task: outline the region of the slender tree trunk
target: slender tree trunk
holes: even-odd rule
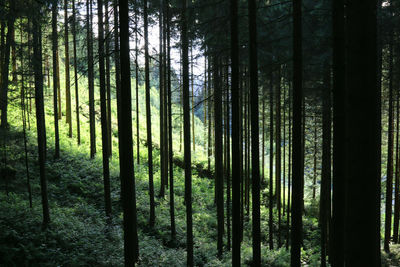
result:
[[[239,83],[239,59],[238,16],[238,0],[231,0],[230,3],[231,50],[231,75],[232,113],[232,266],[240,266],[240,244],[241,240],[240,212],[240,164],[241,160],[240,153],[240,128]]]
[[[346,193],[346,203],[345,216],[346,220],[345,229],[345,266],[381,266],[380,251],[380,198],[381,134],[381,105],[380,101],[381,95],[378,78],[377,19],[377,1],[373,0],[366,1],[348,1],[346,8],[347,50],[346,87],[346,120],[347,136],[346,141],[347,156],[346,161],[352,163],[347,165]],[[357,99],[357,105],[354,104],[354,99]]]
[[[78,79],[77,62],[77,51],[76,46],[77,48],[76,31],[76,17],[75,4],[75,0],[72,0],[73,16],[73,22],[72,20],[73,26],[72,24],[73,30],[73,44],[74,64],[75,88],[76,113],[77,127],[77,137],[78,145],[80,145],[81,141],[80,130],[79,101]]]
[[[322,95],[323,109],[323,127],[323,133],[322,140],[323,138],[322,151],[322,168],[321,181],[320,204],[320,216],[321,238],[321,266],[326,266],[326,262],[328,238],[329,231],[328,224],[331,218],[330,210],[331,210],[330,196],[331,192],[331,99],[330,76],[330,68],[327,62],[326,62],[324,67],[325,71],[324,84]]]
[[[277,88],[276,95],[276,134],[275,138],[276,146],[275,170],[276,172],[276,198],[277,202],[278,220],[278,232],[277,234],[278,248],[281,247],[281,232],[280,234],[281,228],[281,188],[281,71],[279,66],[276,79],[276,90]]]
[[[64,0],[64,23],[65,29],[64,33],[65,47],[65,79],[66,101],[66,121],[69,126],[68,136],[72,138],[72,120],[71,101],[70,80],[70,71],[69,50],[69,36],[68,15],[68,1],[70,0]]]
[[[293,0],[293,153],[292,157],[293,161],[293,178],[292,209],[291,252],[291,266],[296,267],[301,265],[301,257],[302,229],[303,189],[304,191],[302,164],[303,160],[302,137],[302,101],[303,97],[302,78],[302,13],[301,9],[302,5],[302,0]]]
[[[44,110],[43,87],[42,62],[42,52],[41,47],[42,43],[41,38],[40,13],[40,6],[37,4],[33,4],[36,15],[33,18],[33,42],[34,58],[33,62],[35,83],[35,101],[36,109],[37,131],[38,148],[39,164],[41,195],[43,215],[43,228],[47,228],[50,222],[49,206],[48,202],[47,187],[47,183],[45,171],[45,115]]]
[[[167,21],[166,25],[167,31],[166,29],[167,35],[167,66],[168,78],[167,82],[168,98],[168,127],[169,157],[170,173],[169,171],[170,194],[170,209],[171,231],[171,239],[175,242],[176,236],[175,216],[174,193],[174,185],[173,162],[173,139],[172,116],[172,97],[171,78],[171,74],[170,39],[171,39],[170,34],[170,12],[169,1],[171,0],[166,0],[166,21]]]
[[[27,182],[27,187],[29,203],[29,207],[32,209],[33,205],[32,204],[32,195],[30,181],[29,163],[28,160],[27,138],[26,133],[26,112],[25,93],[26,95],[25,87],[24,56],[23,49],[20,49],[20,57],[21,89],[21,108],[22,114],[23,130],[24,150],[25,162],[25,166]],[[23,43],[23,32],[22,30],[20,31],[21,35],[21,47]],[[55,119],[57,120],[57,118],[55,115]]]
[[[95,115],[94,92],[94,75],[93,52],[93,36],[92,23],[93,19],[92,4],[92,0],[86,0],[86,8],[87,14],[86,18],[87,36],[87,45],[88,67],[88,72],[89,106],[89,115],[90,137],[90,158],[94,158],[96,151],[96,129],[95,125],[96,120]]]
[[[104,187],[105,199],[105,208],[107,219],[111,221],[111,199],[110,184],[109,161],[108,141],[107,122],[107,115],[106,92],[105,70],[104,61],[105,58],[104,53],[104,35],[103,12],[103,0],[98,0],[98,20],[99,24],[98,31],[99,41],[98,39],[99,59],[100,97],[101,115],[102,146],[103,168]]]
[[[253,251],[253,266],[261,266],[261,243],[260,220],[260,180],[259,157],[259,114],[258,79],[257,43],[257,24],[256,22],[257,14],[256,0],[251,0],[248,2],[249,16],[249,56],[250,60],[249,64],[250,76],[250,90],[251,112],[251,132],[252,150],[251,148],[252,156],[252,227],[253,245],[252,243]]]
[[[136,91],[136,136],[137,140],[136,144],[137,148],[137,164],[141,163],[140,162],[140,141],[139,120],[140,120],[139,113],[139,74],[138,55],[139,51],[138,50],[138,26],[137,28],[138,22],[138,13],[139,13],[137,1],[135,3],[135,16],[134,14],[135,22],[135,73],[136,83],[135,81]]]
[[[57,93],[59,76],[57,70],[57,58],[58,44],[57,21],[57,15],[58,1],[55,1],[52,6],[52,46],[53,68],[53,104],[54,120],[55,142],[55,153],[54,157],[57,159],[60,156],[59,137],[58,112],[57,107],[58,97]],[[22,61],[21,64],[22,67]]]
[[[223,162],[222,151],[223,147],[222,142],[222,92],[220,80],[219,65],[219,59],[215,56],[213,57],[214,79],[214,118],[215,126],[214,130],[215,142],[215,172],[216,192],[217,214],[217,219],[218,223],[217,230],[218,235],[217,240],[218,257],[221,258],[223,251],[223,243],[224,221],[224,209],[223,200],[224,196],[223,189],[223,167],[222,160]]]
[[[317,112],[315,112],[314,119],[314,144],[313,167],[313,175],[312,194],[312,199],[314,200],[316,196],[316,190],[317,184],[316,186],[317,178],[317,155],[318,148],[317,129]]]
[[[226,102],[226,123],[225,127],[226,137],[225,143],[226,149],[226,170],[227,198],[227,205],[226,203],[227,209],[227,250],[230,251],[231,249],[231,193],[231,184],[230,169],[231,167],[230,160],[230,117],[229,92],[230,94],[229,85],[229,66],[227,62],[227,69],[226,74],[227,72]]]
[[[273,250],[274,245],[273,244],[273,231],[274,233],[273,224],[273,170],[273,150],[274,130],[273,132],[274,127],[274,123],[273,100],[273,74],[271,70],[270,81],[270,96],[269,100],[270,108],[270,127],[269,132],[270,136],[269,141],[270,148],[269,149],[269,250]]]
[[[154,195],[153,172],[152,142],[151,123],[151,118],[150,95],[150,75],[149,62],[148,39],[148,21],[147,0],[144,0],[144,27],[145,49],[145,79],[146,101],[146,116],[147,136],[148,158],[149,182],[150,207],[150,214],[149,223],[150,227],[153,227],[155,222],[155,212]]]
[[[400,184],[399,173],[399,140],[399,121],[400,123],[399,114],[400,116],[399,109],[400,111],[399,104],[399,92],[397,92],[396,97],[396,156],[395,161],[396,165],[395,172],[395,196],[394,215],[393,236],[393,241],[394,243],[398,243],[399,239],[399,233],[400,201],[399,188]]]
[[[189,64],[187,26],[187,22],[186,18],[187,14],[187,0],[182,0],[181,27],[182,58],[183,80],[183,108],[184,130],[184,146],[185,178],[185,195],[187,232],[187,238],[186,242],[187,250],[187,266],[194,266],[193,259],[193,236],[192,213],[192,185],[191,168],[190,129],[190,115],[189,92]]]
[[[160,0],[159,21],[159,98],[160,96],[159,103],[159,112],[160,116],[159,121],[160,145],[160,190],[159,197],[164,197],[165,191],[165,155],[164,150],[165,152],[164,125],[164,119],[165,113],[164,115],[165,96],[164,98],[165,92],[164,80],[163,51],[163,0]]]
[[[193,69],[194,61],[193,56],[193,52],[192,48],[193,46],[192,44],[190,48],[191,60],[191,64],[190,62],[191,70],[191,94],[192,92],[191,101],[191,106],[192,122],[192,126],[193,144],[193,150],[194,152],[196,147],[195,144],[195,132],[194,107],[195,102],[194,99],[195,94],[194,91],[194,73]]]
[[[61,97],[61,92],[60,79],[60,75],[59,58],[59,53],[57,48],[56,55],[56,60],[57,60],[56,64],[57,72],[57,87],[58,105],[58,120],[61,120],[62,116]]]
[[[108,0],[104,2],[105,11],[104,18],[105,34],[105,38],[104,42],[105,46],[105,71],[106,93],[107,116],[107,124],[108,144],[108,151],[109,157],[112,157],[112,124],[111,101],[111,93],[110,70],[110,42],[109,19],[109,15]]]
[[[289,107],[288,116],[288,124],[289,122],[288,129],[288,141],[289,145],[288,146],[288,194],[287,215],[287,219],[286,226],[287,230],[286,235],[286,250],[290,249],[289,248],[290,234],[290,226],[291,204],[291,181],[292,175],[291,177],[292,165],[292,126],[291,114],[292,108],[291,103],[292,95],[292,91],[290,87],[289,86],[288,93],[288,103]]]

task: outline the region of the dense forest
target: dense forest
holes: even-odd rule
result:
[[[264,0],[0,0],[0,266],[314,266],[353,267],[400,266],[400,0]]]

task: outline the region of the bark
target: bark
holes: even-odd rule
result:
[[[381,125],[380,120],[381,116],[380,89],[378,78],[378,52],[377,41],[377,1],[370,0],[368,1],[348,1],[346,9],[346,21],[347,43],[346,48],[347,62],[346,75],[347,79],[346,98],[346,150],[347,156],[346,161],[352,163],[347,165],[346,193],[346,205],[345,216],[346,220],[345,229],[345,266],[380,266],[380,207]],[[353,102],[357,98],[357,105]]]
[[[152,143],[151,122],[151,118],[150,95],[150,78],[148,42],[148,21],[147,0],[144,0],[144,27],[145,49],[145,80],[146,114],[147,140],[148,148],[148,159],[149,181],[149,185],[150,207],[150,214],[149,223],[150,227],[153,227],[155,222],[155,213],[154,194],[153,171]]]
[[[98,29],[98,34],[99,38],[98,43],[99,62],[100,94],[101,121],[102,143],[103,172],[104,185],[105,203],[105,209],[106,215],[108,220],[111,220],[111,214],[112,210],[111,205],[110,179],[109,166],[109,159],[107,126],[107,116],[106,93],[105,68],[104,63],[105,56],[104,53],[104,34],[103,11],[103,0],[98,0],[98,20],[99,24]]]
[[[260,220],[260,178],[259,155],[259,114],[258,79],[257,43],[257,24],[256,22],[257,14],[256,0],[251,0],[248,2],[249,14],[249,54],[250,60],[249,64],[250,78],[250,90],[251,112],[251,125],[252,167],[252,227],[253,245],[252,243],[253,251],[253,266],[261,266],[261,243]]]
[[[132,128],[131,86],[130,67],[129,34],[129,25],[128,4],[128,0],[119,0],[120,20],[120,42],[121,66],[120,109],[121,113],[118,117],[119,121],[118,126],[119,136],[120,166],[121,192],[123,207],[124,246],[125,266],[133,266],[138,259],[139,253],[137,229],[135,181],[133,151]]]
[[[302,0],[293,0],[293,131],[293,153],[292,157],[293,163],[292,211],[291,252],[291,267],[301,266],[301,254],[302,230],[303,192],[304,188],[302,164],[303,160],[302,137],[302,101],[303,97],[302,78],[302,13],[301,9],[302,5]]]
[[[88,67],[88,78],[89,100],[89,114],[90,136],[90,158],[94,158],[96,151],[96,128],[95,124],[96,120],[95,115],[94,92],[94,75],[93,52],[93,31],[92,25],[93,19],[92,4],[92,0],[86,0],[86,8],[87,14],[86,18],[87,36],[87,45]]]
[[[66,121],[69,126],[68,136],[72,138],[72,118],[71,101],[70,80],[70,75],[69,42],[69,36],[68,15],[68,0],[64,0],[64,23],[65,29],[64,33],[65,47],[65,76],[66,108]]]
[[[58,97],[58,84],[59,78],[57,68],[57,57],[58,45],[57,22],[57,9],[58,1],[55,1],[52,6],[52,46],[53,68],[53,104],[54,120],[55,142],[55,153],[54,157],[57,159],[60,155],[59,138],[58,111],[57,107]]]
[[[192,188],[191,165],[191,153],[190,144],[191,140],[190,135],[190,120],[189,87],[189,69],[188,40],[188,30],[186,16],[187,18],[187,0],[182,0],[181,21],[181,38],[182,50],[183,90],[183,112],[184,134],[184,146],[185,178],[185,193],[186,215],[187,231],[186,229],[187,238],[186,242],[187,250],[187,266],[194,266],[193,259],[193,236],[192,213]]]
[[[73,36],[73,45],[74,65],[74,72],[75,92],[76,110],[77,130],[77,140],[79,146],[81,142],[80,128],[79,101],[78,76],[77,63],[77,54],[76,25],[76,15],[75,4],[75,0],[72,0],[73,16],[72,26]]]
[[[45,115],[44,110],[43,87],[42,58],[42,54],[41,45],[42,45],[41,36],[42,35],[41,30],[39,18],[39,12],[40,7],[36,4],[35,6],[36,14],[33,19],[33,43],[34,57],[33,62],[35,85],[35,102],[36,110],[37,132],[38,147],[39,165],[40,180],[41,194],[43,217],[43,222],[42,226],[44,229],[47,228],[50,222],[50,217],[48,200],[46,175],[45,168]]]

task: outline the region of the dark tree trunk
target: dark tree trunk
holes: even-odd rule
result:
[[[399,118],[400,112],[399,114],[400,109],[399,104],[399,96],[400,96],[399,92],[397,92],[396,97],[396,156],[395,161],[396,165],[395,172],[395,195],[394,214],[393,235],[393,241],[394,243],[398,243],[399,239],[399,233],[400,201],[399,188],[400,184],[399,175],[399,142],[399,124],[400,120]]]
[[[99,52],[99,67],[100,89],[100,95],[101,117],[102,145],[103,169],[104,186],[105,200],[105,207],[106,215],[110,221],[111,217],[111,201],[110,184],[109,161],[108,141],[107,122],[107,115],[106,92],[105,70],[104,61],[104,36],[103,13],[103,0],[98,0],[98,19],[99,23],[98,32],[99,39],[98,44]]]
[[[107,116],[107,123],[108,145],[108,151],[109,157],[112,157],[112,124],[111,101],[111,93],[110,70],[110,42],[109,19],[109,15],[108,0],[104,1],[105,7],[105,12],[104,16],[105,20],[104,22],[105,30],[105,37],[106,37],[104,41],[105,47],[105,70],[106,94]]]
[[[302,13],[302,0],[293,0],[293,156],[292,154],[293,166],[292,219],[291,242],[291,266],[296,267],[301,265],[301,255],[302,233],[302,220],[303,198],[303,192],[304,188],[302,164],[303,160],[302,137],[302,101],[303,97],[302,78]]]
[[[90,136],[90,158],[94,158],[96,151],[96,128],[95,124],[96,124],[95,112],[94,95],[94,75],[93,52],[93,36],[92,23],[93,19],[92,4],[92,0],[86,0],[86,8],[87,16],[86,14],[87,40],[87,45],[88,67],[88,78],[89,100],[89,114]]]
[[[377,1],[372,0],[364,1],[348,1],[346,11],[347,47],[346,90],[346,126],[347,132],[346,145],[347,161],[352,163],[347,165],[346,193],[346,203],[345,216],[346,220],[345,229],[345,266],[380,266],[380,202],[381,130],[380,117],[381,119],[380,100],[381,94],[378,79],[377,15]]]
[[[80,127],[79,104],[79,99],[78,80],[77,59],[77,54],[76,25],[76,15],[75,4],[75,0],[72,1],[73,17],[72,25],[73,37],[73,44],[74,64],[74,72],[75,80],[74,78],[75,86],[75,92],[76,110],[77,130],[77,140],[79,146],[81,142]]]
[[[324,85],[322,94],[323,110],[323,116],[322,120],[323,126],[323,133],[322,140],[323,138],[322,151],[322,166],[321,181],[320,204],[320,216],[321,238],[321,266],[326,266],[326,262],[328,238],[329,231],[328,226],[330,219],[330,215],[331,205],[330,201],[331,197],[331,131],[331,99],[330,76],[330,68],[326,62],[325,65],[325,70]]]
[[[58,99],[57,91],[58,79],[59,79],[57,69],[57,58],[58,44],[57,21],[57,12],[58,14],[57,7],[58,1],[55,1],[52,6],[52,46],[53,68],[53,104],[54,120],[55,142],[55,153],[54,157],[57,159],[60,155],[59,136],[58,113],[57,105]],[[21,66],[23,66],[22,64],[21,62]]]
[[[128,0],[119,0],[120,20],[120,52],[121,66],[120,109],[121,113],[118,117],[119,121],[118,125],[119,133],[120,172],[121,184],[121,193],[124,213],[123,217],[124,237],[124,244],[125,266],[133,266],[139,255],[137,228],[136,207],[135,182],[133,152],[131,98],[130,54],[129,45],[129,25],[128,4]]]
[[[276,137],[275,135],[276,149],[275,167],[276,175],[276,189],[275,187],[276,195],[277,206],[278,216],[278,225],[277,240],[277,244],[278,248],[281,247],[281,236],[280,232],[281,228],[281,69],[280,65],[277,72],[276,83],[276,115]]]
[[[248,2],[249,16],[249,54],[250,90],[251,112],[251,135],[252,147],[251,151],[252,165],[252,229],[253,245],[252,243],[253,251],[253,266],[261,266],[261,243],[260,220],[260,177],[259,154],[259,114],[258,79],[257,43],[257,25],[256,21],[257,15],[257,11],[256,0],[251,0]]]
[[[40,8],[38,4],[34,4],[35,15],[33,18],[33,43],[34,57],[33,61],[35,84],[35,101],[36,109],[37,131],[38,148],[39,164],[41,195],[43,214],[43,228],[47,228],[50,222],[49,206],[48,201],[47,188],[47,184],[45,172],[45,115],[44,110],[43,87],[42,58],[42,52],[41,47],[42,43],[41,38],[40,14],[39,12]]]
[[[65,29],[64,33],[65,51],[65,79],[66,101],[66,121],[69,125],[69,129],[68,134],[69,137],[72,137],[72,116],[71,101],[70,80],[70,71],[69,50],[69,37],[68,16],[68,1],[70,0],[64,0],[64,23]]]
[[[227,74],[226,80],[227,78],[226,97],[226,121],[225,126],[226,138],[225,142],[226,152],[226,173],[227,195],[227,205],[226,203],[227,209],[227,250],[230,251],[231,249],[231,193],[231,179],[230,175],[231,171],[230,170],[231,166],[230,161],[230,104],[229,99],[230,101],[229,94],[230,93],[229,86],[229,66],[227,62],[227,69],[226,76]]]
[[[346,69],[345,62],[345,13],[344,0],[334,0],[332,8],[333,38],[333,53],[332,57],[333,85],[333,164],[333,174],[332,233],[333,238],[331,243],[332,259],[332,266],[336,267],[340,267],[344,266],[344,247],[345,191],[345,169],[346,163],[345,140],[345,132],[346,116],[344,99],[345,95],[345,73]]]
[[[167,78],[168,102],[168,131],[169,161],[170,170],[169,174],[170,192],[170,209],[171,231],[171,238],[174,242],[176,238],[175,216],[174,193],[174,185],[173,162],[173,141],[172,118],[172,99],[171,76],[171,69],[170,46],[170,22],[171,18],[170,17],[170,13],[169,0],[166,0],[166,15],[167,49],[167,70],[168,74]]]
[[[216,193],[217,215],[217,220],[218,224],[217,229],[217,241],[218,257],[221,258],[223,251],[223,243],[224,221],[224,206],[223,201],[224,197],[223,188],[223,168],[222,159],[223,161],[222,152],[223,147],[222,144],[222,90],[221,88],[218,57],[214,56],[213,57],[214,88],[214,119],[215,125],[214,129],[215,143],[215,173]]]
[[[163,45],[163,0],[160,0],[159,21],[159,98],[159,112],[160,116],[159,121],[160,145],[160,190],[159,197],[164,197],[165,191],[165,179],[166,181],[165,172],[165,152],[164,154],[166,143],[165,145],[164,124],[164,115],[165,117],[164,111],[165,99],[164,94],[165,96],[164,76]]]
[[[150,75],[149,62],[148,39],[148,15],[147,0],[144,0],[144,28],[145,50],[145,78],[146,114],[147,137],[148,157],[149,182],[150,209],[150,216],[149,221],[150,227],[153,227],[155,222],[155,212],[154,195],[153,172],[152,142],[151,123],[151,117],[150,94]]]
[[[239,82],[239,49],[238,26],[238,0],[231,0],[230,3],[231,43],[231,73],[232,115],[232,266],[240,266],[240,249],[241,235],[240,233],[241,229],[240,222],[240,164],[241,160],[240,153],[241,153],[240,146],[240,129]]]
[[[138,47],[138,26],[137,28],[138,22],[138,15],[139,11],[137,1],[135,3],[135,16],[134,14],[135,22],[135,75],[136,83],[135,81],[136,101],[136,136],[137,142],[136,140],[137,152],[137,164],[141,163],[140,162],[140,140],[139,121],[140,117],[139,116],[139,71],[138,56],[139,52]]]
[[[12,42],[12,34],[14,30],[14,25],[15,19],[14,14],[10,11],[10,14],[8,14],[7,25],[7,33],[5,47],[3,48],[4,56],[1,60],[2,65],[1,72],[1,79],[2,77],[1,86],[1,128],[8,128],[8,116],[7,118],[8,112],[7,113],[8,105],[8,96],[9,72],[10,54],[10,50]],[[13,10],[16,3],[12,0],[10,0],[10,10]],[[4,29],[4,22],[3,27]]]
[[[274,127],[274,123],[273,100],[273,74],[271,70],[270,81],[270,96],[269,100],[270,108],[270,125],[269,132],[270,136],[269,141],[270,146],[269,151],[269,249],[273,251],[273,231],[274,233],[273,224],[273,170],[273,150],[274,130],[273,132]]]
[[[187,238],[186,242],[187,250],[187,266],[194,266],[193,259],[193,236],[192,213],[192,188],[191,165],[191,149],[190,145],[191,141],[190,134],[190,108],[189,99],[190,101],[189,92],[189,66],[188,43],[188,30],[186,16],[187,18],[187,0],[182,0],[181,21],[181,33],[182,55],[182,65],[183,73],[182,77],[183,81],[183,106],[184,140],[185,183],[185,193],[186,215],[187,231],[186,229]]]

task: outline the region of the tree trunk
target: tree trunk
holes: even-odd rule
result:
[[[92,0],[86,0],[86,8],[87,14],[86,18],[87,36],[87,45],[88,67],[88,78],[89,100],[89,114],[90,136],[90,158],[94,158],[96,151],[96,125],[95,127],[96,121],[95,115],[94,92],[94,75],[93,52],[93,32],[92,27],[93,23]]]
[[[150,227],[153,227],[155,222],[155,212],[154,195],[153,172],[152,142],[151,123],[151,117],[150,94],[150,75],[149,62],[148,39],[148,13],[147,0],[144,0],[144,27],[145,49],[145,87],[146,93],[145,91],[146,99],[146,118],[147,136],[148,158],[149,182],[150,207],[150,214],[149,223]]]
[[[332,266],[336,267],[340,267],[344,266],[344,240],[345,198],[345,169],[346,163],[345,140],[345,131],[346,117],[344,97],[345,97],[345,73],[346,69],[345,60],[345,13],[344,0],[334,0],[332,8],[333,38],[332,72],[333,72],[333,123],[333,172],[332,227],[332,240],[331,244],[332,258]]]
[[[75,0],[72,0],[73,16],[73,22],[72,20],[73,26],[72,24],[73,30],[73,44],[74,64],[75,88],[76,113],[77,127],[77,137],[78,145],[80,145],[81,141],[80,130],[79,101],[78,79],[77,60],[77,52],[76,45],[77,47],[76,32],[76,17],[75,4]]]
[[[105,3],[105,15],[104,13],[105,20],[104,25],[105,23],[105,36],[106,38],[104,42],[105,46],[105,70],[106,80],[105,78],[106,84],[106,93],[107,115],[107,123],[108,145],[108,151],[109,157],[112,157],[112,124],[111,101],[111,93],[110,70],[110,38],[109,21],[109,17],[108,0],[107,0],[103,3]]]
[[[389,77],[389,92],[388,131],[387,165],[386,190],[385,213],[385,223],[384,246],[384,250],[389,253],[389,247],[391,235],[392,215],[392,207],[393,185],[393,130],[393,40],[389,40],[389,71],[388,75]]]
[[[47,187],[47,183],[45,171],[45,130],[46,132],[45,123],[44,103],[43,94],[43,85],[42,62],[42,52],[41,47],[42,43],[41,38],[40,14],[39,12],[40,8],[37,4],[33,4],[36,15],[33,18],[33,42],[34,58],[33,62],[35,83],[35,101],[36,109],[37,131],[38,148],[39,164],[41,195],[43,215],[43,229],[47,228],[50,222],[49,206],[48,202]]]
[[[302,233],[302,220],[303,198],[303,191],[304,189],[302,164],[303,160],[302,137],[302,101],[303,97],[302,78],[302,13],[301,9],[302,5],[302,0],[293,0],[293,153],[292,157],[293,163],[292,211],[291,252],[291,266],[296,267],[301,265],[301,255]]]
[[[231,50],[231,87],[232,101],[231,99],[232,107],[232,266],[240,266],[240,261],[241,257],[240,252],[241,232],[240,217],[240,181],[241,177],[240,170],[241,154],[240,145],[240,128],[239,83],[239,53],[238,20],[238,0],[231,0],[230,3]]]
[[[185,183],[185,193],[186,215],[187,231],[186,229],[187,238],[186,242],[187,250],[187,266],[194,266],[193,259],[193,236],[192,213],[192,188],[191,165],[191,150],[190,145],[191,141],[190,134],[190,108],[189,99],[190,101],[189,92],[189,64],[187,26],[187,22],[186,18],[187,14],[187,0],[182,0],[181,21],[181,39],[182,49],[183,89],[183,106],[184,140]]]
[[[69,126],[68,136],[72,138],[72,120],[71,101],[70,80],[70,71],[69,50],[69,37],[68,16],[68,1],[70,0],[64,0],[64,22],[65,30],[64,34],[65,46],[65,79],[66,101],[66,121]]]
[[[270,136],[269,141],[270,148],[269,149],[269,250],[273,250],[274,245],[273,244],[273,231],[274,233],[273,224],[273,170],[273,150],[274,130],[273,132],[274,127],[274,123],[273,100],[273,73],[271,70],[270,79],[270,96],[269,100],[270,108],[270,125],[269,132]]]
[[[8,14],[7,25],[7,30],[6,41],[4,49],[4,58],[2,58],[2,62],[1,77],[2,78],[1,85],[1,128],[8,128],[8,116],[7,118],[8,112],[7,113],[8,105],[8,96],[9,72],[10,54],[10,50],[12,41],[12,34],[14,30],[14,25],[15,19],[14,14],[11,13],[14,11],[10,11],[10,14]],[[13,0],[10,0],[10,10],[14,9],[15,3]],[[3,26],[4,28],[4,23]]]
[[[253,251],[253,266],[261,266],[261,243],[260,220],[260,177],[259,154],[259,114],[258,79],[257,43],[257,24],[256,22],[257,14],[256,0],[251,0],[248,2],[249,16],[249,54],[250,90],[251,112],[251,122],[252,160],[252,229],[253,245],[252,243]]]
[[[99,59],[99,67],[100,89],[101,120],[102,142],[103,171],[104,184],[105,202],[105,209],[106,215],[108,220],[111,220],[111,201],[110,184],[109,161],[108,141],[107,126],[107,116],[106,93],[105,68],[104,63],[104,36],[103,13],[103,0],[98,0],[98,20],[99,24],[98,31],[99,41],[98,39]]]
[[[54,157],[57,159],[60,156],[59,137],[58,112],[57,105],[59,95],[57,95],[58,83],[59,78],[57,70],[57,58],[58,44],[57,21],[57,15],[58,1],[55,1],[52,6],[52,46],[53,68],[53,104],[54,120],[55,142],[55,153]],[[21,61],[21,66],[23,66],[22,63]]]
[[[138,259],[139,253],[137,229],[136,206],[135,181],[133,151],[132,128],[131,86],[130,65],[129,34],[129,25],[128,4],[128,0],[119,0],[120,20],[120,58],[121,66],[120,109],[121,113],[118,117],[119,121],[119,139],[121,189],[121,193],[124,213],[123,217],[124,237],[124,244],[125,266],[133,266]],[[115,7],[114,11],[118,9]]]
[[[348,1],[346,11],[347,52],[346,83],[346,124],[347,132],[346,145],[347,161],[352,163],[347,165],[346,193],[346,203],[345,216],[346,220],[345,229],[345,266],[380,266],[380,204],[381,126],[380,122],[381,114],[381,109],[380,99],[381,95],[378,78],[377,56],[377,1],[369,0],[367,1]]]

